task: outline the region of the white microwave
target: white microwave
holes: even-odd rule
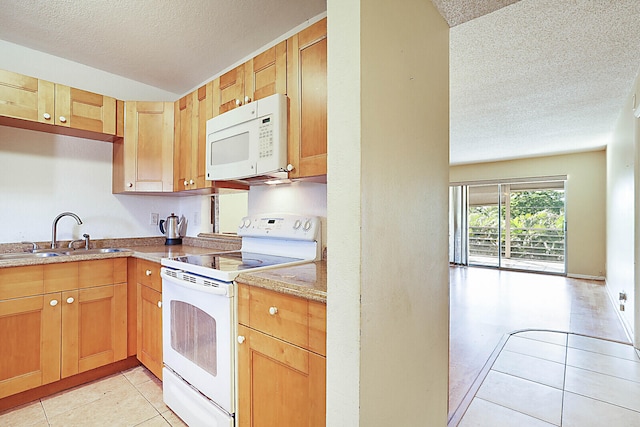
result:
[[[263,176],[268,177],[287,178],[287,97],[282,94],[276,94],[241,106],[208,120],[206,124],[206,180],[236,180]]]

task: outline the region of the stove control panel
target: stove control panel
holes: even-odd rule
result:
[[[290,214],[260,214],[256,215],[251,215],[243,218],[238,227],[238,235],[244,237],[264,237],[297,240],[313,241],[317,239],[321,225],[321,221],[319,217],[311,216],[305,216]]]

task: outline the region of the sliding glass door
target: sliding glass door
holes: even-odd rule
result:
[[[565,181],[561,180],[533,182],[508,182],[486,185],[466,185],[453,187],[466,194],[466,221],[458,221],[465,227],[459,228],[459,234],[467,238],[466,244],[459,245],[467,250],[466,262],[461,264],[495,267],[509,269],[565,274],[566,252],[565,197]]]

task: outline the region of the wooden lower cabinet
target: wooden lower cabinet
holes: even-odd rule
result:
[[[160,270],[160,264],[144,260],[137,260],[137,358],[144,365],[158,378],[162,379],[163,356],[162,345],[162,300]]]
[[[122,258],[0,269],[0,379],[0,399],[127,358],[127,307],[126,258]]]
[[[326,418],[326,358],[324,353],[326,338],[326,305],[266,290],[239,285],[238,290],[239,317],[238,334],[238,388],[239,404],[237,418],[239,426],[324,426]],[[310,351],[318,348],[320,352]]]

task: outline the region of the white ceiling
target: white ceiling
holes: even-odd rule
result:
[[[451,162],[456,164],[598,149],[606,145],[640,64],[640,0],[493,0],[432,0],[450,25],[451,101]],[[326,0],[193,0],[178,2],[167,0],[132,1],[128,0],[0,0],[0,39],[68,59],[182,95],[292,29],[326,10]]]

